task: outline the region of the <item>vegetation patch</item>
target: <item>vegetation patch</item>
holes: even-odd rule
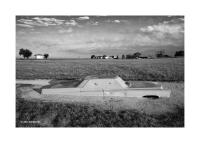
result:
[[[109,110],[90,105],[80,104],[56,103],[38,102],[28,101],[18,98],[16,102],[16,126],[19,127],[184,127],[184,107],[178,107],[172,112],[165,113],[158,115],[153,114],[149,115],[135,110],[117,110],[119,111]]]
[[[102,60],[83,59],[53,60],[16,60],[16,78],[19,79],[63,79],[61,80],[68,79],[72,79],[74,80],[82,78],[82,79],[87,76],[98,75],[98,77],[105,77],[114,76],[118,75],[125,80],[134,80],[157,81],[184,81],[184,58],[165,58],[161,59],[145,59],[115,60]]]

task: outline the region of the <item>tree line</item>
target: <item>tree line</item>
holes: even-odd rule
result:
[[[127,55],[123,54],[121,57],[121,59],[145,59],[152,58],[152,56],[141,56],[143,55],[139,52],[135,52],[137,53],[129,54],[125,54]],[[155,58],[172,58],[172,56],[167,55],[164,50],[159,50],[161,51],[157,51],[155,54]],[[107,55],[99,56],[91,55],[91,59],[109,59],[108,57],[112,58],[113,59],[119,59],[119,56],[105,56]],[[176,51],[174,55],[174,57],[184,57],[184,51],[180,50],[182,51]]]
[[[129,54],[126,55],[124,54],[121,56],[121,59],[137,59],[139,58],[142,59],[153,58],[151,57],[141,56],[143,55],[139,52],[135,52],[137,53]],[[32,52],[28,49],[23,49],[23,48],[19,50],[19,54],[21,57],[22,55],[24,59],[28,59],[32,56]],[[108,55],[99,56],[91,55],[91,59],[120,59],[120,58],[117,54],[117,56],[106,56]],[[155,55],[157,59],[158,58],[169,58],[172,56],[166,55],[164,50],[160,50],[162,51],[157,51]],[[174,57],[184,57],[184,51],[182,50],[178,51],[176,51],[174,55]],[[46,53],[42,56],[44,56],[44,59],[48,59],[49,55],[49,54]]]

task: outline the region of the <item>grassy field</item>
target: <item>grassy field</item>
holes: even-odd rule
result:
[[[16,60],[16,78],[19,79],[64,79],[83,78],[89,75],[95,75],[104,77],[111,76],[119,75],[121,77],[125,80],[137,80],[160,81],[184,81],[184,58],[166,58],[164,59],[150,59],[128,60],[92,60],[88,59],[80,60],[79,59],[75,60],[46,60],[48,61],[40,60]]]
[[[151,114],[151,115],[140,112],[136,110],[116,110],[118,111],[111,110],[107,110],[93,106],[89,105],[79,104],[53,103],[37,102],[25,101],[21,99],[17,99],[16,114],[16,126],[19,127],[184,127],[184,108],[177,106],[174,111],[175,112],[170,112],[157,115],[158,114]]]
[[[161,82],[165,89],[171,89],[172,93],[170,98],[149,99],[127,98],[120,99],[118,98],[113,99],[95,98],[76,98],[68,99],[56,100],[48,100],[45,102],[42,100],[31,99],[27,100],[22,99],[23,90],[25,90],[24,96],[29,96],[26,91],[30,91],[31,85],[18,85],[16,92],[17,96],[16,103],[16,126],[19,127],[184,127],[184,86],[183,82]],[[31,123],[33,121],[38,123]],[[23,122],[28,121],[29,123]]]
[[[72,79],[83,78],[89,75],[95,75],[105,77],[119,75],[125,80],[136,80],[157,81],[161,81],[167,88],[172,90],[172,94],[170,98],[166,99],[152,100],[146,100],[137,105],[145,106],[147,110],[145,113],[140,110],[134,109],[123,109],[121,108],[117,110],[102,108],[96,105],[88,104],[46,102],[36,101],[28,101],[20,98],[16,98],[16,126],[19,127],[184,127],[184,58],[170,58],[168,59],[151,59],[129,60],[55,60],[49,60],[45,61],[35,60],[16,60],[16,79]],[[157,114],[152,113],[148,115],[148,110],[152,110],[155,111],[161,108],[169,107],[173,110],[169,112],[168,111]]]

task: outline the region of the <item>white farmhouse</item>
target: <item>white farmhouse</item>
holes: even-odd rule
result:
[[[34,57],[35,55],[35,59],[44,59],[45,58],[44,55],[40,54],[35,54]]]

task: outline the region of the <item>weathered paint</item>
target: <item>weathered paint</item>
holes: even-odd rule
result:
[[[42,94],[47,95],[63,95],[68,96],[66,95],[83,96],[110,96],[129,97],[136,97],[151,96],[166,97],[170,97],[171,91],[169,90],[164,90],[161,88],[155,87],[157,88],[152,87],[142,88],[129,88],[125,83],[120,77],[115,77],[117,78],[99,79],[87,79],[82,82],[77,88],[56,88],[46,89],[42,89]]]

